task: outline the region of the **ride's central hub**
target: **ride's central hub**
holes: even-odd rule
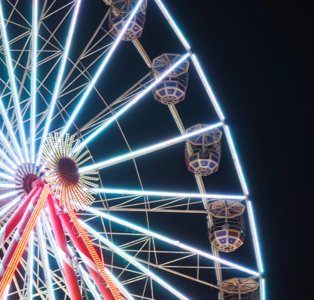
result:
[[[80,179],[79,170],[77,164],[72,158],[68,157],[63,157],[58,161],[57,166],[57,172],[64,184],[72,186],[72,185],[76,185],[79,181]]]
[[[39,179],[38,173],[38,169],[34,164],[26,163],[22,163],[17,169],[15,173],[15,181],[16,189],[21,196],[26,196],[30,193],[33,188],[33,183]]]

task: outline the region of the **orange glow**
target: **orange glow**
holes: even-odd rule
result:
[[[4,293],[7,286],[11,281],[15,271],[20,261],[22,255],[29,239],[30,234],[34,227],[36,223],[37,219],[43,208],[45,204],[48,195],[50,191],[50,187],[47,184],[42,191],[39,199],[28,221],[25,229],[17,246],[10,262],[1,280],[0,285],[0,299]]]
[[[77,229],[80,236],[83,240],[90,253],[100,272],[108,286],[111,292],[116,300],[124,300],[124,299],[121,295],[119,290],[115,284],[109,276],[105,271],[105,265],[101,259],[99,257],[88,235],[84,229],[80,224],[78,219],[74,211],[68,208],[68,212],[70,216],[72,221]]]

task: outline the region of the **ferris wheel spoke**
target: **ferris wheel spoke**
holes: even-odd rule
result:
[[[74,12],[71,21],[70,27],[67,38],[62,58],[61,63],[57,77],[56,83],[54,88],[52,97],[51,102],[48,109],[48,113],[41,140],[37,156],[38,154],[36,164],[38,164],[41,156],[42,148],[47,136],[50,127],[51,121],[55,108],[56,103],[60,92],[60,89],[64,75],[65,68],[69,53],[72,42],[74,32],[78,16],[81,0],[77,0],[76,3]]]
[[[126,112],[134,105],[140,100],[165,78],[186,60],[190,55],[189,53],[184,54],[180,60],[179,60],[159,76],[147,87],[141,92],[133,99],[121,109],[117,112],[114,113],[113,116],[106,121],[100,126],[91,134],[86,138],[82,142],[79,147],[78,149],[80,149],[85,146],[94,139],[104,130],[122,115]]]
[[[13,131],[12,126],[9,120],[5,109],[3,105],[2,99],[0,96],[0,112],[2,116],[4,123],[12,141],[14,145],[15,150],[16,150],[19,157],[22,162],[26,161],[25,160],[21,151],[21,149],[18,143],[14,132]],[[1,134],[2,135],[3,135],[2,131]]]
[[[132,195],[149,196],[172,197],[195,198],[205,198],[215,200],[219,199],[228,200],[245,200],[247,196],[239,195],[235,195],[215,194],[211,194],[191,193],[177,192],[155,191],[138,190],[122,189],[115,189],[109,188],[105,187],[107,188],[94,188],[93,191],[99,193],[119,194],[124,195]]]
[[[10,196],[14,196],[18,194],[18,192],[16,191],[10,191],[12,192],[8,192],[0,195],[0,200],[2,200],[12,197]]]
[[[17,165],[10,159],[8,155],[6,155],[4,151],[0,148],[0,157],[7,162],[8,165],[12,167],[10,168],[13,168],[13,170],[17,168]]]
[[[66,124],[62,132],[63,135],[68,132],[68,131],[81,109],[85,103],[88,97],[105,68],[110,60],[115,51],[123,37],[130,23],[138,11],[142,4],[143,0],[139,0],[133,10],[130,14],[121,31],[115,40],[112,46],[106,55],[103,59],[100,65],[85,91],[71,114],[70,118]]]
[[[3,13],[2,2],[0,2],[0,23],[2,40],[4,45],[4,49],[10,82],[14,104],[14,108],[16,113],[17,122],[23,150],[24,150],[25,159],[28,161],[29,158],[28,153],[28,148],[27,148],[25,132],[21,113],[20,109],[20,105],[18,95],[15,78],[14,71],[12,63],[11,54],[5,26],[4,17]]]
[[[35,147],[36,125],[36,111],[37,89],[37,58],[38,36],[38,0],[33,0],[32,19],[32,52],[31,84],[31,105],[30,140],[30,148],[31,162],[35,164]]]
[[[139,157],[143,156],[179,143],[189,138],[222,126],[222,123],[216,123],[216,124],[208,126],[198,130],[193,131],[165,141],[143,148],[139,150],[135,151],[106,160],[95,164],[80,168],[79,171],[82,174],[94,170],[99,170],[105,168]]]
[[[21,165],[19,164],[21,163],[16,154],[12,146],[6,138],[2,131],[0,129],[0,141],[1,143],[5,148],[10,155],[12,159],[16,162],[17,165]]]
[[[122,250],[110,241],[107,239],[103,238],[98,232],[93,229],[87,224],[81,221],[80,222],[81,224],[90,234],[98,239],[105,245],[128,262],[135,266],[136,267],[140,270],[146,275],[151,278],[156,282],[158,283],[172,294],[178,298],[181,299],[187,300],[188,298],[186,297],[173,287],[170,285],[160,277],[144,266],[131,256]]]
[[[86,209],[92,213],[106,219],[134,230],[172,245],[205,258],[214,261],[216,261],[224,265],[248,274],[254,276],[260,277],[260,273],[226,260],[190,246],[186,244],[180,242],[176,240],[171,239],[165,236],[146,229],[125,220],[104,212],[101,212],[98,210],[90,207]]]

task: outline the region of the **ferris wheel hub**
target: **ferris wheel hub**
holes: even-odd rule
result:
[[[33,184],[40,179],[39,172],[39,168],[34,165],[35,164],[27,163],[23,163],[16,169],[15,174],[15,181],[16,189],[21,196],[26,196],[30,193],[33,188]]]
[[[58,162],[57,167],[57,171],[61,180],[66,184],[71,186],[76,184],[78,183],[80,179],[79,171],[76,161],[69,157],[62,157]]]

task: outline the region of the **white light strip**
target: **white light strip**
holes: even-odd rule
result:
[[[4,16],[2,7],[2,3],[0,0],[0,23],[1,33],[6,61],[6,65],[7,65],[10,83],[11,90],[12,92],[12,96],[14,104],[14,108],[16,112],[17,123],[19,128],[19,132],[26,160],[28,161],[29,157],[28,156],[28,151],[22,117],[17,89],[16,85],[14,72],[10,50],[9,44],[7,36],[5,27]]]
[[[251,231],[252,235],[255,252],[257,261],[257,265],[260,273],[263,273],[264,271],[263,263],[262,259],[261,250],[260,246],[259,241],[256,224],[253,210],[252,203],[249,199],[246,203],[247,203],[247,208],[250,226]]]
[[[27,255],[28,253],[27,264],[27,275],[28,273],[27,282],[27,300],[32,300],[33,298],[33,276],[34,258],[34,233],[32,232],[29,239],[28,248]]]
[[[15,184],[5,183],[0,183],[0,188],[15,188]]]
[[[72,42],[73,36],[77,21],[81,0],[77,0],[74,12],[72,17],[70,26],[62,58],[56,81],[53,92],[52,98],[48,109],[48,113],[41,139],[40,145],[37,156],[36,165],[38,165],[40,161],[41,154],[43,145],[46,139],[49,130],[57,100],[59,95],[63,77],[64,77],[65,68],[69,53]]]
[[[126,290],[125,286],[121,284],[119,280],[110,272],[108,268],[105,268],[106,273],[108,274],[111,279],[115,284],[118,288],[118,289],[123,295],[127,300],[135,300],[133,296]]]
[[[93,237],[98,239],[107,246],[116,254],[117,254],[133,265],[140,270],[146,275],[158,283],[167,290],[178,298],[181,299],[188,300],[188,298],[183,295],[177,290],[175,289],[162,279],[150,270],[148,269],[131,256],[126,253],[117,246],[115,245],[110,241],[106,239],[102,236],[96,231],[91,228],[91,227],[80,220],[80,222],[85,229],[92,234]]]
[[[10,211],[13,207],[19,203],[21,199],[19,198],[21,197],[16,197],[15,199],[9,202],[6,206],[2,207],[1,208],[0,213],[0,217],[4,216],[8,211]]]
[[[267,296],[266,298],[266,288],[265,279],[263,278],[261,278],[260,283],[260,300],[266,300]]]
[[[130,24],[130,23],[138,11],[143,1],[144,0],[139,0],[137,4],[128,18],[126,22],[118,36],[115,40],[112,46],[104,58],[102,62],[83,94],[79,102],[72,113],[69,119],[62,132],[62,136],[63,135],[68,132],[68,131],[70,127],[73,123],[76,117],[84,104],[95,85],[100,76],[107,65],[112,56],[119,44],[126,31]]]
[[[168,69],[164,72],[147,87],[141,92],[131,101],[106,121],[91,134],[86,138],[80,144],[75,151],[77,151],[84,147],[86,145],[91,141],[99,134],[110,125],[119,117],[127,111],[141,99],[166,77],[183,62],[191,55],[187,53],[178,61]]]
[[[4,151],[0,148],[0,157],[8,163],[11,167],[11,168],[16,169],[17,167],[15,163],[14,165],[14,162],[8,157]]]
[[[167,147],[174,145],[187,139],[190,137],[203,133],[218,127],[222,126],[222,123],[216,123],[216,124],[208,126],[198,130],[167,140],[132,152],[101,162],[88,166],[79,169],[79,172],[82,173],[93,170],[97,170],[117,164],[137,157],[142,156]]]
[[[85,271],[83,267],[79,264],[79,269],[83,279],[90,291],[93,296],[93,299],[102,300],[102,298],[98,292],[96,288],[90,279],[87,272]]]
[[[226,118],[225,117],[214,93],[211,87],[210,86],[208,81],[203,70],[197,57],[194,53],[191,57],[195,67],[201,80],[208,95],[211,101],[220,120],[222,121]]]
[[[122,218],[115,217],[106,213],[102,212],[88,206],[87,210],[93,214],[106,219],[127,227],[144,234],[150,236],[177,247],[185,250],[199,255],[203,257],[222,264],[232,268],[246,273],[255,276],[259,276],[261,275],[257,272],[229,261],[205,252],[175,240],[173,240],[165,236],[151,231],[143,228],[127,221],[120,219]]]
[[[37,87],[36,83],[37,79],[37,48],[38,40],[37,42],[38,28],[38,0],[33,0],[32,3],[32,55],[31,78],[31,107],[30,130],[30,150],[31,162],[35,164],[35,146],[36,126],[36,107],[37,91]]]
[[[22,164],[21,163],[19,159],[17,157],[15,153],[12,148],[13,148],[11,144],[8,141],[1,130],[0,131],[0,140],[7,150],[16,163],[18,165]],[[1,98],[0,100],[1,102]]]
[[[39,248],[41,256],[41,260],[43,264],[43,269],[48,295],[48,299],[51,300],[55,300],[55,298],[51,274],[51,270],[49,264],[48,252],[47,251],[46,242],[43,235],[42,228],[42,224],[40,219],[38,219],[36,226],[36,231],[38,236]]]
[[[0,113],[2,114],[3,120],[8,132],[13,143],[20,158],[21,162],[24,162],[25,160],[21,151],[20,147],[18,143],[14,132],[11,124],[6,113],[6,111],[3,105],[2,99],[0,96]],[[1,139],[3,140],[2,136]]]
[[[8,166],[2,162],[0,160],[0,170],[2,168],[4,170],[13,175],[15,175],[15,172]]]
[[[186,39],[182,32],[179,28],[174,20],[162,2],[163,1],[157,0],[155,0],[156,3],[165,17],[169,23],[182,43],[186,50],[190,50],[191,46],[190,45]]]
[[[124,195],[137,195],[146,196],[173,197],[196,198],[218,199],[231,200],[245,200],[246,198],[245,196],[239,195],[233,195],[213,194],[209,194],[191,193],[177,192],[155,191],[149,191],[145,190],[145,191],[140,190],[124,189],[101,188],[93,188],[93,191],[97,193],[121,194]]]
[[[250,194],[249,193],[247,185],[239,160],[232,137],[230,131],[229,127],[226,125],[224,125],[224,128],[227,140],[231,153],[237,172],[241,185],[244,194],[246,195]]]
[[[0,178],[10,181],[14,181],[15,180],[14,177],[11,176],[4,173],[1,173],[0,171]]]

